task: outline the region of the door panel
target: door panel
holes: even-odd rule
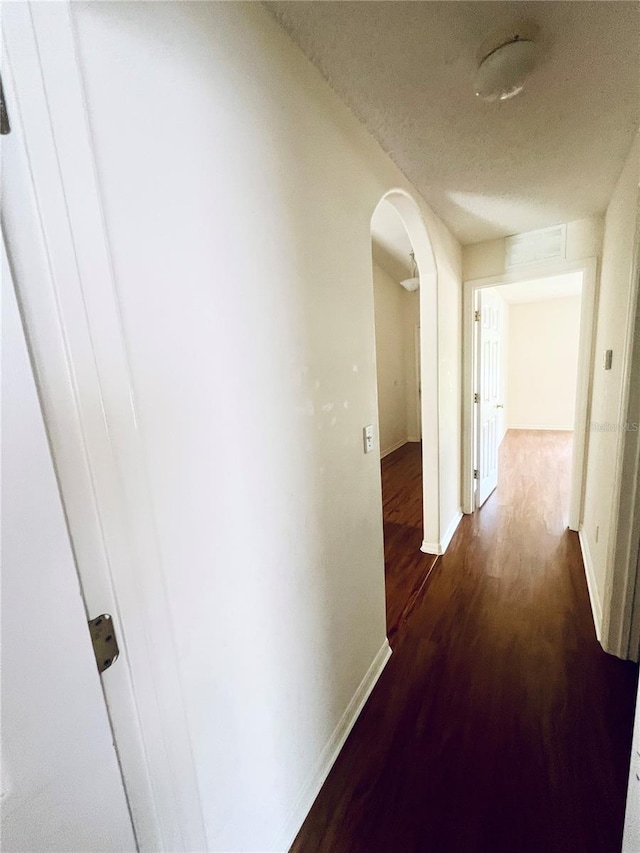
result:
[[[478,309],[480,313],[477,336],[477,384],[478,402],[476,407],[478,445],[476,453],[478,474],[477,506],[481,506],[497,486],[498,474],[498,418],[500,403],[500,320],[501,304],[499,298],[490,290],[480,290],[478,294]]]
[[[3,243],[2,248],[2,568],[2,849],[14,853],[61,853],[103,851],[134,851],[136,846],[101,687],[88,632],[87,622],[27,348]]]

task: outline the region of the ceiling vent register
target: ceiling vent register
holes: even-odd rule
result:
[[[505,238],[505,268],[510,269],[556,259],[564,259],[566,255],[566,224],[524,233]]]

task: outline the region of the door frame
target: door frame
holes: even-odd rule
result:
[[[622,387],[619,422],[636,425],[619,433],[616,458],[616,480],[614,486],[615,500],[611,508],[611,536],[607,556],[607,575],[605,585],[605,596],[609,603],[603,609],[602,630],[606,651],[637,662],[640,658],[640,428],[640,314],[640,187],[637,187],[635,237],[633,253],[633,266],[631,271],[630,318],[623,346]]]
[[[146,470],[136,422],[135,390],[126,350],[84,96],[70,3],[24,3],[4,4],[2,41],[4,81],[12,132],[20,134],[29,197],[29,227],[23,226],[26,205],[4,198],[5,238],[12,265],[30,251],[44,251],[50,274],[47,281],[27,281],[16,274],[15,283],[87,613],[111,612],[119,635],[120,657],[116,665],[102,675],[102,684],[139,850],[172,853],[208,850],[179,672],[177,655]],[[109,363],[109,375],[100,370]]]
[[[415,377],[416,411],[416,422],[417,430],[414,438],[411,434],[408,441],[422,441],[422,402],[421,379],[421,328],[419,320],[414,326],[413,344],[414,352],[413,354]]]
[[[419,398],[421,437],[428,436],[428,441],[422,441],[423,521],[423,540],[419,550],[425,553],[439,555],[444,554],[450,538],[448,531],[441,531],[440,492],[440,422],[438,308],[438,273],[432,244],[428,229],[417,202],[406,190],[396,188],[388,191],[380,198],[370,216],[383,201],[392,205],[402,222],[414,252],[420,280],[419,296],[420,360],[421,394]],[[373,261],[370,275],[373,282]]]
[[[474,313],[477,292],[482,289],[543,278],[549,278],[574,272],[583,272],[577,381],[569,517],[569,529],[579,531],[582,521],[584,494],[585,468],[591,404],[592,376],[591,368],[594,356],[596,307],[597,297],[597,258],[591,257],[575,261],[557,261],[504,272],[498,275],[463,281],[463,413],[462,492],[463,513],[468,514],[475,512],[475,485],[473,475],[475,452],[474,404],[473,399],[476,367]]]

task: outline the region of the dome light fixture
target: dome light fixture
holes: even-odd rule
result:
[[[412,266],[412,277],[402,280],[400,283],[403,288],[409,292],[414,292],[418,290],[420,285],[420,280],[414,252],[412,251],[410,255]]]
[[[536,64],[536,47],[534,41],[517,36],[501,44],[486,55],[480,64],[474,82],[474,90],[477,97],[489,102],[502,101],[515,97],[523,90],[526,80]]]

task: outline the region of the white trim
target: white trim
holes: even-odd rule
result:
[[[421,276],[420,301],[421,357],[421,434],[427,439],[422,441],[423,477],[423,537],[428,538],[439,538],[441,534],[440,494],[441,438],[440,383],[439,307],[438,296],[438,272],[433,273]]]
[[[429,438],[422,445],[423,537],[436,538],[440,536],[440,428],[441,422],[439,386],[440,380],[439,346],[438,273],[430,235],[419,205],[405,189],[393,188],[385,193],[376,206],[384,202],[391,204],[402,221],[414,251],[420,278],[419,300],[420,330],[420,361],[421,393],[419,397],[421,434]],[[371,256],[371,280],[373,283],[373,260]]]
[[[557,259],[546,262],[542,262],[505,271],[496,275],[464,280],[464,286],[472,285],[477,289],[540,279],[559,276],[573,272],[578,272],[583,270],[586,264],[596,259],[593,256],[584,259],[564,260]]]
[[[577,374],[575,408],[569,515],[569,528],[574,531],[579,531],[582,523],[589,433],[589,427],[595,357],[598,285],[597,276],[597,260],[593,257],[583,269]]]
[[[462,510],[458,510],[448,527],[442,539],[441,546],[442,549],[441,554],[445,553],[452,539],[463,516]]]
[[[323,750],[311,774],[308,782],[303,786],[291,815],[281,834],[281,840],[276,849],[284,851],[289,850],[306,817],[362,710],[393,652],[386,638],[359,685]]]
[[[544,430],[553,431],[573,431],[574,425],[569,426],[563,425],[550,425],[546,424],[542,425],[520,424],[515,425],[509,425],[506,430],[533,430],[546,431]]]
[[[462,498],[462,509],[464,513],[472,513],[475,508],[475,492],[473,454],[474,432],[473,428],[474,312],[474,301],[476,292],[481,289],[538,278],[545,278],[576,272],[583,272],[578,373],[576,398],[569,520],[570,529],[577,531],[581,524],[584,499],[584,486],[588,437],[588,425],[591,402],[592,378],[592,368],[594,357],[597,286],[597,259],[593,257],[573,261],[558,261],[510,270],[494,276],[463,281],[463,357]]]
[[[420,443],[422,439],[418,436],[419,437],[413,436],[409,436],[407,439],[407,443]]]
[[[420,372],[421,381],[420,408],[420,427],[422,435],[429,438],[422,443],[423,537],[431,539],[440,538],[440,423],[441,419],[439,386],[440,380],[438,271],[428,229],[419,206],[406,189],[394,188],[387,191],[378,203],[386,202],[394,208],[402,221],[414,251],[420,278],[419,300],[420,332]]]
[[[452,539],[463,516],[462,510],[458,510],[448,527],[440,542],[434,543],[423,540],[419,550],[424,553],[440,556],[444,555]]]
[[[381,451],[380,458],[381,460],[403,446],[408,443],[408,439],[402,439],[395,443],[383,451]]]
[[[582,528],[578,533],[585,572],[596,636],[599,642],[601,642],[602,632],[602,606],[598,594],[597,583],[595,577],[593,563],[590,553],[587,540]]]
[[[615,465],[614,497],[611,508],[610,534],[606,558],[607,576],[605,588],[606,602],[603,625],[604,647],[610,653],[637,661],[640,650],[640,579],[637,575],[640,558],[640,433],[637,429],[621,432],[618,437]],[[640,423],[640,348],[637,344],[640,327],[640,187],[637,194],[633,263],[630,275],[630,293],[626,315],[629,319],[624,342],[622,372],[622,391],[618,419],[619,423]]]
[[[421,384],[421,330],[420,319],[414,325],[414,373],[415,387],[414,385],[416,404],[416,416],[417,424],[414,420],[414,424],[420,432],[418,438],[412,440],[420,441],[422,432],[422,414],[421,399],[422,395]]]

